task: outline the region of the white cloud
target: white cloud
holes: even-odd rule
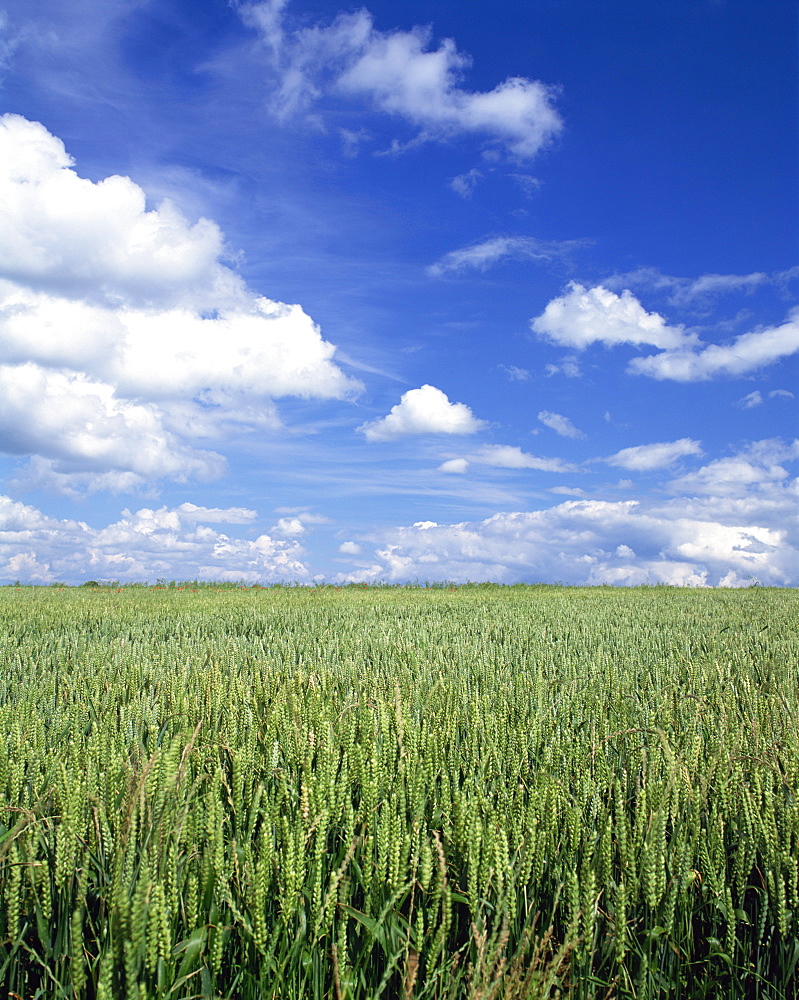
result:
[[[534,469],[542,471],[562,473],[576,470],[574,466],[558,458],[547,458],[535,456],[524,452],[517,446],[499,445],[484,445],[471,457],[471,461],[496,467],[514,469]]]
[[[586,491],[581,488],[578,488],[566,486],[558,486],[549,488],[548,492],[558,495],[578,497],[582,497],[586,496]]]
[[[549,262],[563,259],[574,249],[584,245],[584,241],[547,241],[526,237],[499,236],[489,238],[474,244],[449,252],[427,268],[429,276],[438,277],[450,272],[460,273],[470,270],[485,271],[504,260],[517,259],[529,259],[539,262]]]
[[[470,198],[478,182],[483,176],[482,172],[475,168],[473,168],[465,173],[452,178],[449,183],[450,188],[461,197],[467,200]]]
[[[736,405],[743,409],[754,408],[763,404],[763,395],[759,390],[755,390],[736,401]]]
[[[11,476],[7,487],[19,495],[38,489],[58,493],[78,499],[85,499],[87,495],[100,492],[116,494],[135,492],[146,497],[155,497],[158,493],[138,474],[131,471],[67,471],[63,462],[34,455],[29,459],[28,463]]]
[[[784,287],[799,276],[799,266],[775,273],[755,272],[744,275],[709,273],[694,279],[663,274],[655,268],[642,267],[630,272],[614,275],[604,280],[605,285],[611,289],[642,287],[656,291],[668,292],[668,301],[675,306],[686,307],[705,304],[707,300],[723,294],[750,293],[765,285]]]
[[[263,2],[251,4],[241,4],[240,7],[246,22],[258,28],[262,38],[272,50],[275,55],[279,54],[285,42],[285,33],[283,27],[283,13],[288,4],[288,0],[263,0]]]
[[[750,291],[769,280],[765,273],[758,272],[744,275],[705,274],[687,284],[684,290],[685,298],[690,299],[707,295],[727,292]]]
[[[708,345],[699,350],[682,349],[665,351],[651,356],[635,358],[629,363],[628,370],[637,374],[644,374],[659,380],[672,380],[682,382],[705,381],[717,376],[741,376],[772,364],[799,351],[799,309],[794,309],[785,323],[778,327],[773,327],[742,334],[726,345]]]
[[[251,509],[238,507],[226,508],[211,508],[199,506],[189,502],[185,502],[174,509],[181,521],[187,522],[249,524],[257,518],[257,512]]]
[[[451,403],[445,393],[432,385],[425,384],[421,387],[404,393],[399,404],[395,405],[387,416],[360,426],[356,429],[363,433],[368,441],[390,441],[407,435],[428,434],[454,434],[461,435],[474,433],[484,426],[484,421],[478,420],[465,403]]]
[[[683,438],[672,442],[662,442],[625,448],[604,460],[607,464],[627,469],[639,471],[651,471],[668,467],[683,457],[702,454],[700,442],[687,438]]]
[[[370,96],[382,110],[403,116],[433,138],[468,132],[486,135],[503,144],[516,158],[525,159],[534,156],[563,126],[552,104],[552,90],[540,82],[518,77],[509,78],[490,92],[467,92],[456,84],[470,60],[457,51],[452,40],[446,39],[437,50],[427,51],[431,35],[423,28],[407,32],[380,33],[372,30],[360,54],[338,80],[339,89]]]
[[[784,325],[743,333],[727,345],[703,344],[696,335],[681,325],[669,325],[659,313],[646,311],[636,297],[626,288],[620,295],[601,285],[588,289],[573,281],[564,294],[550,301],[542,314],[531,321],[531,327],[539,336],[554,343],[582,350],[595,343],[611,346],[626,344],[660,348],[660,353],[632,358],[626,370],[631,373],[647,375],[656,379],[686,382],[708,380],[717,376],[741,376],[776,362],[799,351],[799,309],[793,309]],[[558,366],[550,365],[547,370],[550,374],[559,371]]]
[[[465,473],[471,464],[478,464],[492,467],[518,470],[531,469],[548,472],[562,473],[575,471],[577,467],[558,458],[548,458],[532,455],[523,451],[518,446],[502,445],[483,445],[475,452],[467,456],[449,459],[437,468],[440,472],[460,474]]]
[[[305,534],[306,530],[305,526],[300,518],[296,517],[281,517],[270,530],[272,535],[281,538],[293,538]]]
[[[128,177],[112,176],[96,183],[78,176],[62,142],[40,124],[9,113],[0,117],[0,197],[2,204],[0,255],[0,274],[31,289],[71,298],[80,297],[113,305],[125,300],[160,305],[188,302],[201,309],[236,302],[245,289],[242,280],[219,260],[225,253],[223,237],[216,224],[204,218],[192,226],[169,201],[147,212],[145,192]]]
[[[538,415],[538,420],[558,434],[565,437],[584,439],[587,436],[575,426],[569,418],[560,414],[551,411],[541,410]]]
[[[499,368],[504,371],[510,381],[527,381],[530,377],[530,373],[528,369],[526,369],[512,365],[504,365],[500,364]]]
[[[766,398],[770,399],[791,399],[795,398],[793,393],[787,390],[777,389],[768,392],[765,398],[763,394],[760,390],[754,390],[735,402],[735,405],[743,409],[748,409],[757,407],[763,404]]]
[[[399,581],[408,579],[466,581],[492,580],[502,582],[559,580],[571,584],[665,584],[687,586],[741,586],[758,579],[763,583],[795,586],[799,580],[799,547],[783,526],[790,505],[785,501],[770,508],[753,505],[723,508],[715,501],[673,501],[647,505],[634,501],[619,502],[572,500],[542,511],[501,513],[480,522],[393,528],[375,537],[377,563],[343,579]]]
[[[124,393],[146,399],[191,399],[203,391],[205,403],[236,394],[263,397],[300,396],[322,398],[345,398],[356,387],[331,360],[336,349],[322,339],[319,330],[301,308],[253,296],[238,309],[225,309],[208,316],[189,308],[151,309],[128,306],[113,308],[33,292],[0,280],[1,301],[0,328],[4,336],[0,356],[9,363],[32,360],[44,366],[83,369],[110,380]]]
[[[271,535],[280,538],[293,538],[306,534],[309,529],[316,525],[329,523],[329,518],[311,513],[301,511],[281,518],[269,529]]]
[[[542,185],[540,180],[532,175],[520,173],[509,174],[517,183],[523,192],[528,198],[540,191]]]
[[[193,226],[168,202],[148,211],[144,192],[127,177],[110,177],[96,183],[78,176],[62,143],[40,124],[14,115],[0,116],[0,379],[7,388],[0,450],[17,455],[28,453],[60,464],[37,468],[54,485],[60,474],[84,476],[93,468],[96,486],[106,488],[110,474],[119,488],[129,488],[145,479],[219,476],[225,467],[219,456],[193,449],[192,438],[218,436],[230,427],[279,427],[272,399],[287,396],[342,400],[360,388],[334,362],[335,349],[299,306],[274,302],[253,293],[225,263],[225,245],[217,225],[203,218]]]
[[[141,509],[133,513],[125,510],[119,520],[102,528],[94,528],[81,521],[51,518],[31,506],[0,496],[0,580],[45,583],[54,581],[79,582],[84,579],[116,579],[122,581],[153,581],[159,578],[226,580],[252,582],[289,582],[309,579],[310,574],[298,542],[277,540],[264,533],[253,539],[240,539],[207,526],[211,523],[241,524],[251,521],[255,513],[241,508],[222,509],[183,504],[175,508]]]
[[[582,376],[582,371],[578,360],[575,355],[565,355],[561,360],[559,364],[549,363],[545,366],[545,373],[549,376],[561,374],[569,378],[576,378]]]
[[[358,543],[351,541],[344,541],[339,547],[339,552],[344,555],[350,555],[357,556],[362,553],[362,548]]]
[[[360,129],[356,131],[340,127],[338,131],[342,141],[342,150],[344,155],[348,158],[356,158],[362,144],[370,138],[370,134],[364,129]]]
[[[511,77],[488,92],[470,92],[459,85],[470,59],[458,51],[450,38],[431,50],[429,29],[419,28],[382,32],[375,29],[370,14],[365,10],[340,15],[328,26],[317,25],[292,32],[287,29],[283,13],[286,3],[272,2],[241,5],[245,21],[257,29],[266,46],[268,59],[279,81],[272,108],[283,119],[306,112],[328,92],[364,98],[380,111],[403,118],[420,130],[415,141],[438,140],[460,135],[479,135],[521,160],[531,158],[560,132],[563,124],[554,107],[554,90],[540,82],[520,77]]]
[[[665,349],[676,349],[695,342],[696,338],[689,334],[680,326],[669,326],[659,313],[648,313],[628,289],[619,295],[600,285],[589,289],[574,281],[569,285],[565,294],[550,301],[542,314],[531,321],[532,329],[540,336],[554,343],[581,350],[594,343],[612,346],[623,344],[649,345]]]
[[[33,364],[0,365],[0,451],[15,455],[34,454],[53,461],[53,471],[72,473],[115,471],[133,473],[141,482],[166,476],[182,480],[189,476],[207,480],[221,475],[225,468],[224,459],[219,455],[189,448],[166,430],[157,408],[118,398],[111,385],[91,380],[79,373],[48,370]]]
[[[765,439],[751,444],[734,455],[712,461],[694,472],[681,476],[670,484],[672,489],[679,492],[717,497],[742,497],[771,492],[774,486],[787,483],[791,477],[784,465],[799,458],[799,439],[787,443],[779,439]]]
[[[438,467],[438,471],[450,474],[463,474],[468,471],[470,463],[468,459],[461,457],[447,460]]]
[[[10,65],[13,56],[21,40],[20,36],[12,35],[8,28],[8,19],[6,13],[0,9],[0,74],[4,72]]]

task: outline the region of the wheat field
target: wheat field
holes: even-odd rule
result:
[[[795,591],[505,587],[223,587],[197,584],[158,587],[0,588],[0,997],[85,1000],[222,997],[231,1000],[540,1000],[544,998],[795,998],[799,957],[799,617]]]

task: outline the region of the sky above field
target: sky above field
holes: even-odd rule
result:
[[[348,5],[338,0],[0,0],[0,582],[190,579],[290,582],[469,581],[708,585],[799,584],[797,144],[797,9],[789,0],[412,0]]]

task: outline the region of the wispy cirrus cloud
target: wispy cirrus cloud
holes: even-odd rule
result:
[[[449,459],[440,465],[438,470],[447,473],[462,474],[466,472],[471,464],[475,464],[499,468],[521,470],[525,469],[559,473],[564,473],[578,471],[576,466],[559,458],[540,457],[525,452],[517,446],[487,444],[466,456]]]
[[[603,280],[603,284],[610,289],[642,288],[666,293],[669,302],[674,305],[685,307],[726,294],[748,294],[766,285],[783,288],[799,278],[799,266],[771,273],[759,271],[741,275],[733,274],[707,273],[696,278],[679,277],[662,273],[656,268],[644,267],[628,272],[615,274]]]
[[[750,409],[758,407],[764,403],[766,399],[782,399],[787,400],[795,398],[794,394],[788,390],[778,389],[769,391],[765,396],[760,390],[755,390],[747,394],[733,404],[742,409]]]
[[[530,371],[528,369],[513,365],[500,364],[498,368],[505,374],[509,381],[516,382],[521,382],[529,380],[530,376]]]
[[[561,436],[570,438],[583,439],[586,437],[585,433],[576,427],[568,417],[551,411],[543,410],[538,413],[538,420],[550,429],[554,431]]]
[[[637,471],[652,471],[662,469],[672,465],[681,458],[688,456],[695,456],[703,454],[700,442],[686,437],[672,442],[662,442],[625,448],[603,460],[610,465]]]
[[[586,245],[586,240],[547,241],[523,236],[494,236],[447,253],[427,268],[427,274],[433,277],[440,277],[448,273],[460,273],[472,270],[485,271],[507,260],[529,260],[543,264],[566,260],[574,251]]]
[[[8,24],[8,17],[4,11],[0,11],[0,81],[3,73],[8,69],[15,51],[20,43],[20,39],[10,31]]]
[[[751,409],[762,405],[764,398],[762,394],[759,390],[754,390],[735,402],[735,405],[742,409]]]
[[[482,172],[476,168],[475,167],[463,174],[458,175],[452,178],[449,183],[449,187],[457,194],[466,200],[470,199],[478,183],[483,176]]]

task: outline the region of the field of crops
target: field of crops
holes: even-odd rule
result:
[[[0,588],[0,997],[84,1000],[219,997],[235,1000],[536,1000],[540,998],[794,998],[799,956],[799,605],[795,591],[522,588]]]

